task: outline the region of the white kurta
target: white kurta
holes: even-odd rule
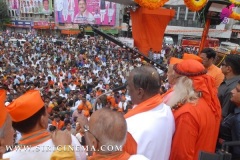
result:
[[[175,129],[175,124],[173,115],[171,110],[170,107],[165,104],[162,103],[153,109],[146,112],[140,113],[126,119],[128,128],[128,132],[132,135],[135,140],[137,144],[137,154],[143,155],[149,159],[152,160],[168,160],[169,158],[171,147],[172,137],[174,133]]]
[[[21,149],[21,150],[19,149],[9,152],[3,155],[3,158],[9,158],[12,160],[49,160],[54,150],[54,145],[51,139],[37,146],[29,148]],[[76,160],[86,160],[86,153],[83,149],[83,148],[80,144],[75,136],[71,135],[72,137],[72,145],[75,150],[76,148],[75,152]],[[79,147],[76,147],[77,146]]]
[[[131,155],[129,159],[127,160],[150,160],[144,156],[140,155]]]

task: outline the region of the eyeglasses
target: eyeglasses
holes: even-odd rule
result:
[[[91,132],[88,125],[84,125],[84,130],[85,132],[89,132],[97,141],[98,142],[100,142],[98,138]]]
[[[226,66],[227,64],[223,62],[222,63],[221,65],[223,66]]]

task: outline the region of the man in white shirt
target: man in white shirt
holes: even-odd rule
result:
[[[121,111],[125,111],[127,106],[127,102],[125,97],[123,94],[121,97],[121,101],[119,102],[118,107]]]
[[[86,80],[87,84],[91,84],[92,82],[92,78],[88,76],[87,75]]]
[[[70,15],[71,21],[72,23],[74,20],[74,11],[75,5],[74,0],[69,0],[68,13]]]
[[[62,11],[63,21],[66,22],[68,18],[68,13],[69,9],[68,11],[69,3],[69,1],[68,0],[64,0],[63,2],[63,6],[64,6]]]
[[[104,85],[102,80],[100,80],[98,84],[95,88],[98,89],[96,88],[104,89]]]
[[[162,98],[159,93],[160,85],[160,77],[156,69],[152,67],[148,66],[141,66],[143,67],[136,68],[132,70],[128,79],[128,84],[127,88],[133,104],[135,105],[132,110],[128,111],[124,116],[126,118],[128,129],[128,136],[127,140],[126,147],[127,152],[131,153],[136,151],[138,155],[141,154],[148,158],[152,160],[165,160],[169,159],[170,152],[171,148],[172,137],[174,133],[175,129],[175,124],[173,115],[170,107],[163,103],[162,102]],[[152,149],[145,149],[149,147]],[[161,135],[160,137],[159,132]]]
[[[69,86],[70,90],[76,90],[76,86],[72,80]]]
[[[55,4],[57,13],[58,21],[58,22],[62,23],[63,21],[62,20],[62,16],[63,4],[63,0],[59,0],[55,1],[56,5]]]
[[[48,115],[39,91],[35,90],[30,90],[23,95],[18,98],[14,101],[6,108],[12,119],[12,127],[20,132],[22,137],[19,141],[19,145],[28,147],[28,149],[19,147],[19,148],[10,152],[4,154],[2,158],[9,158],[12,160],[25,160],[42,159],[42,160],[46,159],[50,159],[51,155],[54,151],[54,145],[52,140],[51,135],[47,130],[48,124]],[[77,160],[86,160],[86,153],[82,150],[75,150],[75,155]],[[74,136],[71,136],[72,140],[72,144],[74,147],[81,146],[80,144]]]
[[[110,78],[106,73],[103,78],[104,82],[104,84],[109,84],[110,82]]]
[[[43,0],[43,7],[42,12],[43,14],[47,14],[50,15],[51,14],[51,10],[49,6],[49,0]]]
[[[79,5],[79,10],[80,12],[75,16],[74,23],[89,24],[93,24],[95,23],[95,19],[93,15],[89,12],[87,11],[87,7],[86,0],[79,0],[78,3],[79,1],[78,7]]]

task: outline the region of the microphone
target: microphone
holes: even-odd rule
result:
[[[116,92],[120,90],[125,89],[127,86],[127,81],[124,85],[117,87],[113,89],[112,90],[102,94],[97,97],[96,98],[94,104],[92,108],[95,108],[97,101],[99,98],[112,92]]]
[[[114,92],[121,90],[126,88],[127,84],[126,83],[122,86],[120,86],[113,89],[111,90]]]

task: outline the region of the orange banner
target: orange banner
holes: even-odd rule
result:
[[[132,31],[135,45],[143,54],[148,55],[148,52],[151,47],[154,51],[160,51],[162,47],[162,43],[164,34],[166,27],[175,14],[175,10],[169,9],[160,8],[158,9],[152,10],[141,7],[140,8],[135,11],[136,12],[131,11],[132,25]]]
[[[74,35],[79,34],[81,32],[78,30],[61,30],[61,34]]]

